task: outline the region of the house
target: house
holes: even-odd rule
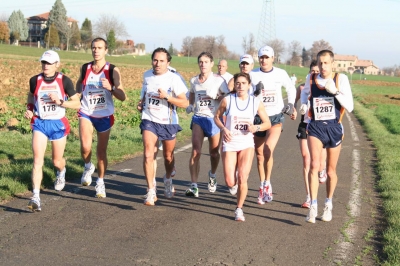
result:
[[[362,60],[358,59],[358,57],[354,55],[343,55],[335,54],[334,56],[335,62],[334,60],[333,71],[338,72],[349,72],[349,68],[351,68],[356,72],[365,73],[363,74],[372,75],[376,75],[380,74],[380,69],[375,65],[374,65],[372,60]]]
[[[27,41],[36,42],[41,41],[39,42],[43,42],[45,33],[43,30],[47,28],[47,21],[49,17],[49,16],[50,11],[45,13],[33,16],[27,18],[28,27],[29,29],[29,33]],[[78,21],[72,18],[68,17],[67,19],[69,27],[71,27],[73,22],[78,22]]]

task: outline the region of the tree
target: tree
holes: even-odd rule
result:
[[[28,33],[29,27],[28,29],[27,21],[24,16],[22,12],[19,10],[17,11],[13,11],[9,18],[8,22],[9,32],[10,30],[10,35],[12,38],[12,42],[14,43],[20,40],[26,40],[28,37]]]
[[[87,18],[85,18],[85,20],[82,24],[80,32],[81,34],[81,41],[84,48],[88,47],[91,42],[93,38],[92,28],[92,24],[90,20]]]
[[[0,42],[3,43],[3,42],[7,43],[9,40],[10,35],[9,30],[7,23],[8,22],[0,21]]]
[[[281,59],[280,57],[284,54],[285,48],[285,44],[283,40],[275,39],[267,43],[267,45],[268,45],[273,48],[274,52],[275,62],[278,63],[279,63]]]
[[[70,41],[72,45],[76,46],[80,44],[81,42],[81,35],[77,22],[73,22],[71,28],[72,36]]]
[[[118,20],[118,18],[112,15],[108,14],[100,14],[100,15],[99,19],[95,22],[93,26],[95,35],[102,37],[107,39],[110,32],[113,31],[115,35],[115,38],[121,38],[129,36],[127,32],[126,28],[124,24]]]
[[[48,43],[49,47],[58,47],[60,44],[60,40],[57,28],[54,24],[52,24],[49,29],[45,35],[45,42]]]
[[[55,25],[58,31],[58,33],[61,39],[60,41],[64,43],[66,43],[67,50],[68,50],[69,42],[72,36],[72,32],[71,28],[68,24],[67,12],[66,9],[61,0],[56,0],[49,14],[49,18],[47,22],[48,27],[53,24]]]
[[[301,54],[302,60],[302,61],[303,66],[309,66],[311,62],[310,61],[310,56],[309,51],[304,48],[306,47],[303,47],[302,52],[302,56]]]
[[[255,38],[253,34],[251,33],[247,36],[243,37],[242,47],[243,49],[244,54],[248,54],[252,55],[256,52],[255,43]]]
[[[316,59],[316,57],[319,51],[327,49],[328,50],[333,51],[333,49],[331,45],[327,42],[325,40],[321,39],[320,41],[314,41],[314,42],[310,50],[311,57],[312,59]]]
[[[116,42],[115,33],[113,29],[111,29],[109,33],[107,35],[108,49],[110,54],[114,54],[113,53],[116,47]]]
[[[301,46],[300,42],[294,40],[288,45],[288,49],[287,50],[290,56],[290,57],[289,61],[290,65],[300,66],[301,64],[301,55],[300,57],[301,51]]]
[[[168,49],[168,51],[170,54],[171,55],[175,55],[174,52],[175,49],[174,48],[172,43],[170,43],[170,45]]]
[[[183,39],[182,44],[181,53],[185,56],[190,56],[191,54],[192,37],[188,36]]]

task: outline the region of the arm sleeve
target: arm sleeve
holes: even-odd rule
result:
[[[220,91],[221,95],[224,95],[230,93],[230,90],[228,89],[227,82],[221,77],[222,78],[222,82],[220,87],[219,89],[219,93]]]
[[[348,112],[352,112],[354,106],[352,93],[349,81],[347,76],[342,74],[340,74],[339,79],[339,93],[336,97],[336,98],[339,102]]]
[[[72,83],[71,79],[64,75],[63,74],[62,80],[64,88],[65,93],[70,97],[76,94],[73,83]]]
[[[32,77],[29,82],[30,90],[31,93],[34,94],[36,87],[37,75],[33,77]]]
[[[180,94],[184,93],[185,95],[185,97],[188,90],[185,83],[182,80],[178,75],[174,74],[173,87],[173,91],[176,96],[180,95]]]
[[[307,104],[308,102],[308,98],[310,94],[310,81],[311,75],[309,75],[306,77],[306,81],[303,89],[300,96],[301,104]]]
[[[294,104],[296,96],[296,89],[287,73],[288,72],[282,72],[284,77],[283,76],[284,82],[284,84],[283,84],[286,90],[288,98],[288,103],[290,103]]]

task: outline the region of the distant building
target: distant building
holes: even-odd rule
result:
[[[45,13],[33,16],[27,18],[28,27],[29,29],[29,33],[27,41],[36,42],[40,41],[42,43],[44,40],[44,33],[45,35],[44,29],[46,29],[47,25],[47,21],[49,17],[49,16],[50,11]],[[71,28],[73,22],[78,22],[78,21],[72,18],[68,17],[67,22],[68,20],[68,24]]]
[[[335,60],[333,68],[333,71],[338,72],[348,72],[349,68],[353,68],[354,71],[357,72],[363,73],[369,75],[376,75],[380,74],[380,69],[375,65],[374,65],[372,60],[362,60],[358,59],[358,57],[354,55],[343,55],[335,54],[334,56]]]

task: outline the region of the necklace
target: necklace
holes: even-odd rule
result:
[[[238,97],[236,93],[235,95],[235,100],[236,106],[239,111],[243,111],[246,110],[249,104],[250,100],[250,96],[248,97],[248,101],[246,107],[243,109],[241,109],[238,107],[237,100]]]

